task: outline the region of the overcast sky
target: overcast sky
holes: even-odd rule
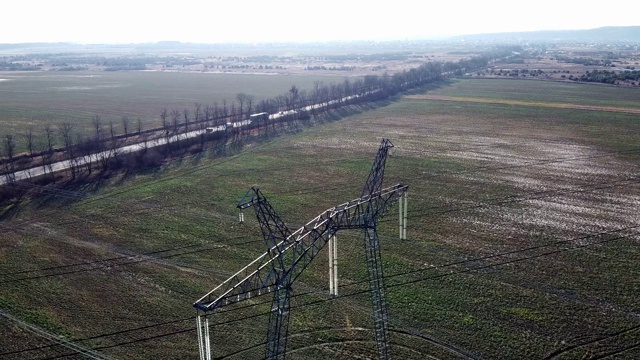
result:
[[[190,0],[170,1],[110,0],[106,1],[80,0],[12,0],[3,2],[0,15],[0,43],[41,42],[126,43],[170,41],[216,43],[225,42],[298,42],[348,40],[386,40],[428,38],[443,36],[495,32],[576,29],[587,29],[605,26],[640,26],[640,0],[622,0],[610,2],[595,2],[568,0],[515,1],[511,0],[441,0],[437,1],[423,0],[366,1],[338,0],[309,1],[299,0],[235,0]]]

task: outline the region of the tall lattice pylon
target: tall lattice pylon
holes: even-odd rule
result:
[[[398,184],[382,189],[385,163],[389,150],[393,145],[389,140],[383,139],[362,192],[361,197],[328,209],[294,232],[290,232],[284,223],[259,190],[251,188],[237,206],[242,209],[253,205],[268,248],[266,252],[194,303],[198,311],[197,324],[201,360],[211,360],[210,332],[208,321],[209,313],[220,307],[269,293],[273,295],[265,353],[266,359],[283,359],[285,355],[290,307],[290,297],[292,284],[326,244],[341,229],[364,229],[366,256],[374,313],[374,325],[379,359],[390,359],[388,344],[388,318],[379,242],[377,234],[377,222],[396,201],[403,198],[405,206],[405,228],[406,224],[406,199],[407,185]],[[335,277],[337,286],[337,267]]]
[[[370,287],[373,309],[374,328],[379,359],[389,359],[390,355],[388,347],[388,322],[389,316],[386,301],[383,270],[380,249],[379,239],[377,233],[377,224],[380,212],[384,208],[379,205],[379,199],[369,201],[364,215],[363,224],[365,236],[365,244],[366,262],[368,270]],[[383,139],[366,182],[362,191],[361,198],[370,198],[382,189],[385,165],[388,154],[393,145],[388,139]]]
[[[276,284],[273,294],[271,310],[269,317],[268,330],[265,351],[265,359],[282,359],[286,351],[286,337],[288,332],[290,303],[292,288],[290,276],[287,276],[287,270],[285,266],[283,248],[287,244],[286,240],[290,237],[291,232],[284,222],[259,189],[251,187],[237,205],[240,210],[253,206],[265,240],[269,257],[276,260],[272,269],[280,280]]]

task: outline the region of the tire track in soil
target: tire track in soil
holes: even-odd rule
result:
[[[606,335],[600,335],[594,339],[566,346],[555,350],[548,354],[543,360],[551,360],[558,359],[563,355],[569,352],[585,348],[585,353],[583,358],[588,359],[600,359],[619,354],[631,350],[640,346],[640,343],[635,343],[618,347],[613,346],[613,348],[608,351],[604,351],[588,356],[588,352],[596,351],[598,350],[591,350],[587,347],[594,345],[598,345],[603,342],[607,342],[614,341],[620,337],[632,333],[636,336],[640,336],[640,324],[632,327],[613,333]],[[607,347],[607,344],[602,345]]]
[[[474,360],[479,359],[476,355],[468,353],[468,352],[429,336],[410,331],[394,329],[389,329],[390,333],[424,342],[446,352],[450,355],[455,355],[462,359]],[[373,333],[375,329],[360,327],[354,327],[350,328],[337,328],[317,329],[290,334],[291,337],[296,337],[324,332],[331,332],[335,331],[342,332],[364,332]],[[307,349],[325,345],[340,345],[355,342],[376,342],[371,338],[369,339],[345,340],[340,340],[313,344],[308,346],[304,346],[293,349],[287,352],[298,352]],[[402,347],[408,350],[420,353],[420,351],[413,348],[409,348],[401,344],[393,343],[390,345]],[[421,354],[431,359],[440,359],[433,355],[425,354]]]

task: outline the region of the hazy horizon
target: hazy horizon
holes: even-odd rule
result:
[[[35,43],[122,44],[174,41],[188,43],[240,43],[321,42],[370,40],[377,41],[431,39],[474,34],[552,30],[574,30],[591,29],[608,26],[634,26],[639,23],[633,10],[640,7],[637,3],[626,0],[616,3],[616,9],[625,9],[629,11],[615,11],[616,17],[606,17],[583,2],[574,1],[562,2],[542,0],[531,6],[518,6],[506,0],[488,0],[483,2],[420,4],[407,0],[399,0],[386,4],[373,4],[359,1],[351,2],[332,0],[302,5],[294,0],[281,0],[268,3],[248,0],[238,5],[229,2],[216,4],[197,0],[183,0],[178,6],[139,1],[116,0],[106,3],[66,0],[54,2],[36,0],[28,2],[13,2],[4,5],[5,17],[0,24],[0,44]]]

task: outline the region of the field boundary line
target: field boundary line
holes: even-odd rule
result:
[[[453,101],[462,102],[484,103],[491,104],[514,105],[523,106],[544,107],[566,109],[586,110],[593,111],[614,112],[634,114],[640,114],[640,109],[635,108],[589,105],[584,105],[571,103],[549,102],[539,102],[519,100],[497,99],[477,97],[463,97],[453,96],[431,95],[426,94],[422,95],[408,95],[404,98],[415,100]]]

